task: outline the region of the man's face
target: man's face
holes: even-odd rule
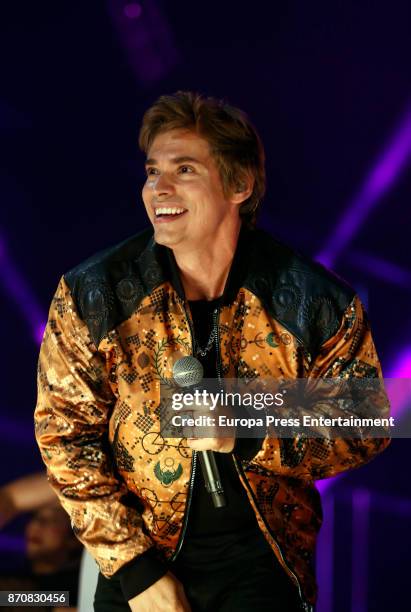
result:
[[[211,155],[207,141],[192,131],[178,129],[162,133],[156,136],[148,152],[146,165],[147,179],[141,192],[148,216],[154,228],[156,242],[174,249],[206,246],[215,239],[217,230],[226,222],[239,218],[239,205],[224,195],[220,176],[215,162]]]

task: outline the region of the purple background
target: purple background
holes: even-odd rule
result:
[[[82,2],[9,2],[0,7],[0,276],[3,391],[0,404],[1,482],[43,467],[33,437],[36,359],[47,309],[61,274],[99,249],[115,243],[147,226],[139,193],[144,175],[136,140],[142,113],[159,94],[192,88],[222,98],[246,110],[260,132],[266,145],[268,190],[259,224],[281,239],[329,265],[354,285],[367,305],[384,372],[388,376],[411,377],[411,350],[410,156],[411,148],[411,10],[409,0],[394,2],[350,0],[306,2],[218,2],[89,0]],[[318,573],[321,589],[318,612],[357,612],[407,609],[409,570],[411,486],[408,472],[410,440],[395,440],[385,453],[368,466],[323,486],[326,521],[320,543]],[[10,555],[20,548],[18,520],[0,538],[0,549]],[[396,414],[408,412],[411,399],[407,393],[395,407]]]

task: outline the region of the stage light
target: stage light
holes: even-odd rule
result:
[[[131,3],[129,3],[125,5],[123,11],[125,16],[130,19],[138,19],[140,16],[142,12],[142,8],[140,4],[135,2]]]
[[[32,337],[37,344],[39,340],[39,330],[44,329],[46,318],[31,289],[30,285],[20,272],[10,256],[7,247],[6,240],[0,236],[0,284],[3,286],[5,295],[14,302],[17,311],[19,311],[29,326]]]
[[[400,287],[411,288],[411,271],[396,264],[375,255],[358,250],[354,250],[350,249],[344,256],[345,261],[348,261],[352,267],[362,270],[368,274],[383,281]]]
[[[328,267],[332,267],[342,253],[360,230],[369,215],[381,200],[383,195],[391,188],[410,159],[411,149],[411,109],[406,114],[402,122],[375,165],[365,180],[360,190],[347,207],[334,230],[330,234],[325,245],[315,259]]]

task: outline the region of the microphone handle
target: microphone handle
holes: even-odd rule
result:
[[[226,506],[226,501],[220,475],[213,450],[208,450],[206,451],[200,451],[199,456],[201,467],[203,477],[207,491],[211,494],[213,502],[215,508],[223,507]]]

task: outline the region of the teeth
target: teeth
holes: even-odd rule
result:
[[[156,208],[155,211],[156,216],[158,216],[162,214],[180,214],[186,211],[182,208],[168,208],[162,207],[164,208]]]

